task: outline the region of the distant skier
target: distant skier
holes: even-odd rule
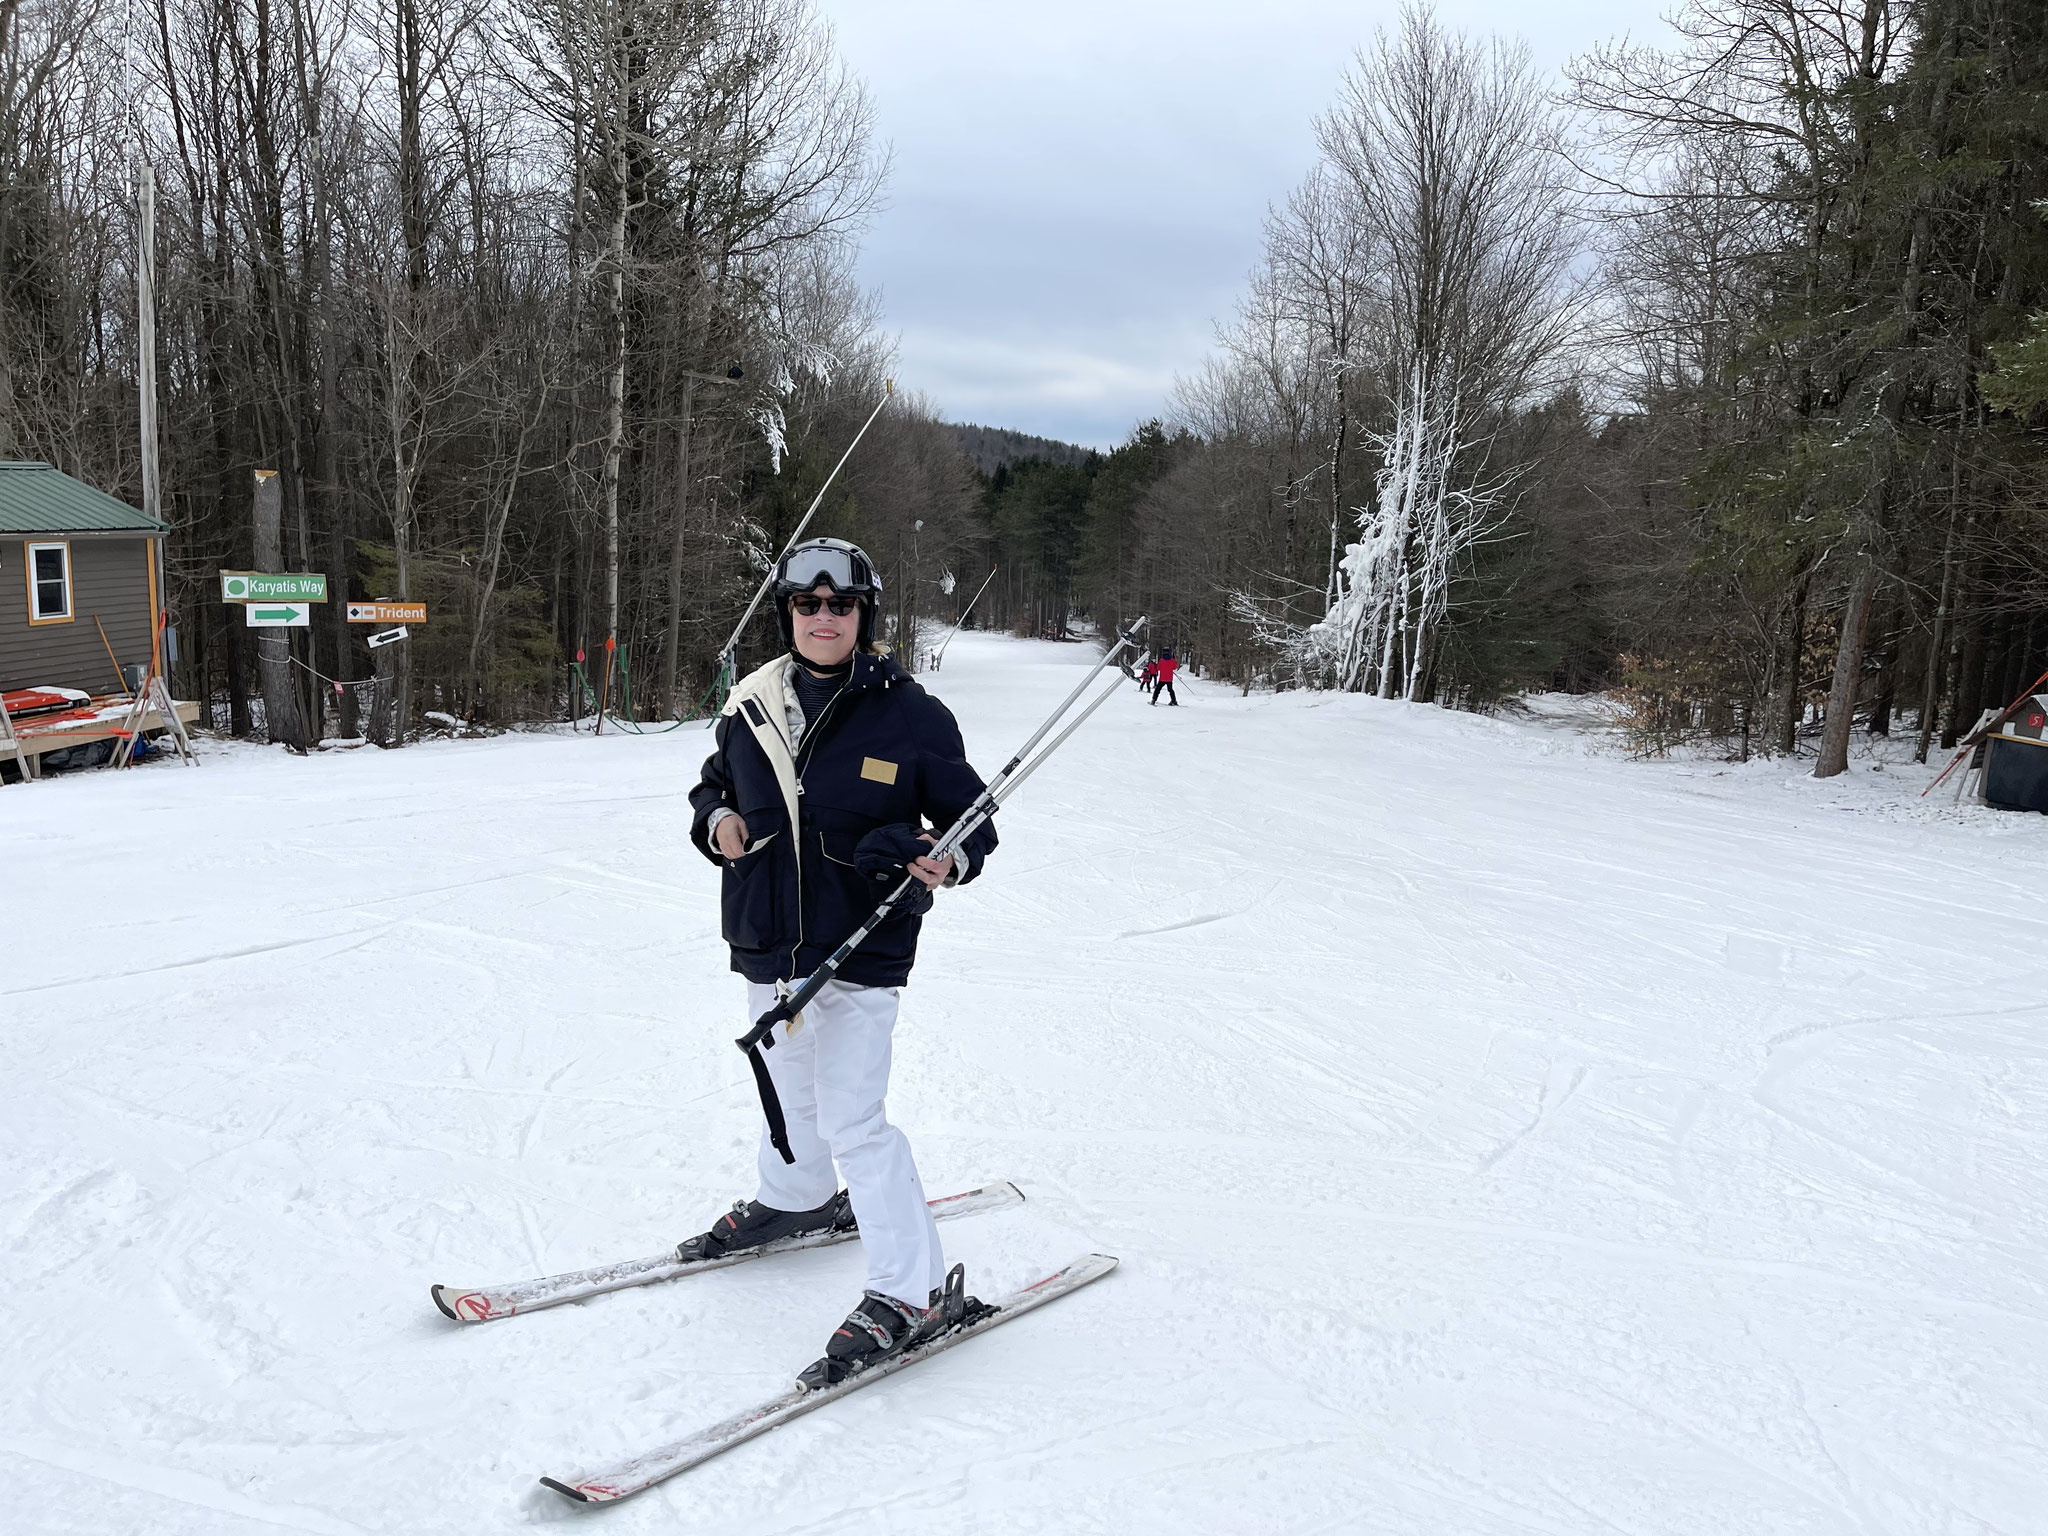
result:
[[[1149,695],[1153,690],[1158,675],[1158,661],[1148,658],[1140,675],[1140,683],[1141,693]]]
[[[779,987],[800,983],[863,923],[908,870],[927,888],[907,910],[878,929],[795,1020],[777,1027],[765,1060],[784,1110],[794,1164],[786,1164],[762,1129],[758,1191],[682,1246],[683,1256],[715,1256],[795,1235],[858,1226],[867,1262],[867,1290],[826,1347],[831,1380],[898,1352],[938,1328],[945,1264],[909,1143],[885,1116],[893,1030],[931,888],[973,880],[998,841],[992,823],[965,840],[960,860],[934,861],[920,851],[935,841],[924,825],[947,826],[983,791],[952,715],[873,643],[882,583],[862,550],[842,540],[817,538],[796,548],[777,566],[772,592],[787,651],[739,682],[724,709],[693,802],[692,841],[723,868],[722,927],[734,969],[748,980],[748,1024],[775,1005]]]
[[[1156,679],[1152,691],[1152,704],[1156,706],[1162,694],[1167,696],[1171,707],[1177,707],[1178,702],[1173,680],[1179,665],[1171,648],[1166,648],[1153,666],[1156,670]]]

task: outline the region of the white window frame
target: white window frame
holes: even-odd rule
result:
[[[29,624],[40,625],[72,622],[75,616],[74,609],[73,577],[68,541],[40,541],[25,544],[25,559]],[[64,605],[61,612],[47,613],[41,610],[36,571],[36,553],[47,550],[59,550],[62,560]]]

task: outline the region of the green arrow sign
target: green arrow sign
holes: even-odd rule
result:
[[[243,606],[248,627],[309,627],[311,606],[304,604],[252,604]]]
[[[273,574],[238,571],[221,571],[222,601],[229,603],[282,602],[314,603],[327,601],[327,577],[320,573],[295,573]]]

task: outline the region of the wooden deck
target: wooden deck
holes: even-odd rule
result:
[[[40,758],[45,754],[119,737],[128,702],[117,695],[94,696],[88,703],[53,717],[15,718],[14,729],[33,776],[40,776]],[[154,707],[143,714],[140,732],[150,737],[168,729],[168,725]],[[172,701],[178,719],[189,728],[199,720],[201,711],[197,702]],[[11,753],[4,757],[11,764]]]

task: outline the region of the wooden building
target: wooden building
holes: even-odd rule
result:
[[[161,543],[168,529],[127,504],[41,462],[0,461],[0,695],[13,695],[20,709],[24,693],[46,690],[12,725],[31,769],[45,757],[54,765],[102,760],[128,715],[127,701],[159,645],[163,587]],[[151,708],[137,722],[142,734],[155,734],[167,725]],[[196,704],[176,703],[176,713],[187,724],[199,718]],[[168,657],[155,656],[159,674]]]
[[[0,461],[0,692],[48,685],[103,695],[126,687],[115,667],[147,666],[155,643],[162,596],[161,542],[168,529],[129,505],[43,463]]]

